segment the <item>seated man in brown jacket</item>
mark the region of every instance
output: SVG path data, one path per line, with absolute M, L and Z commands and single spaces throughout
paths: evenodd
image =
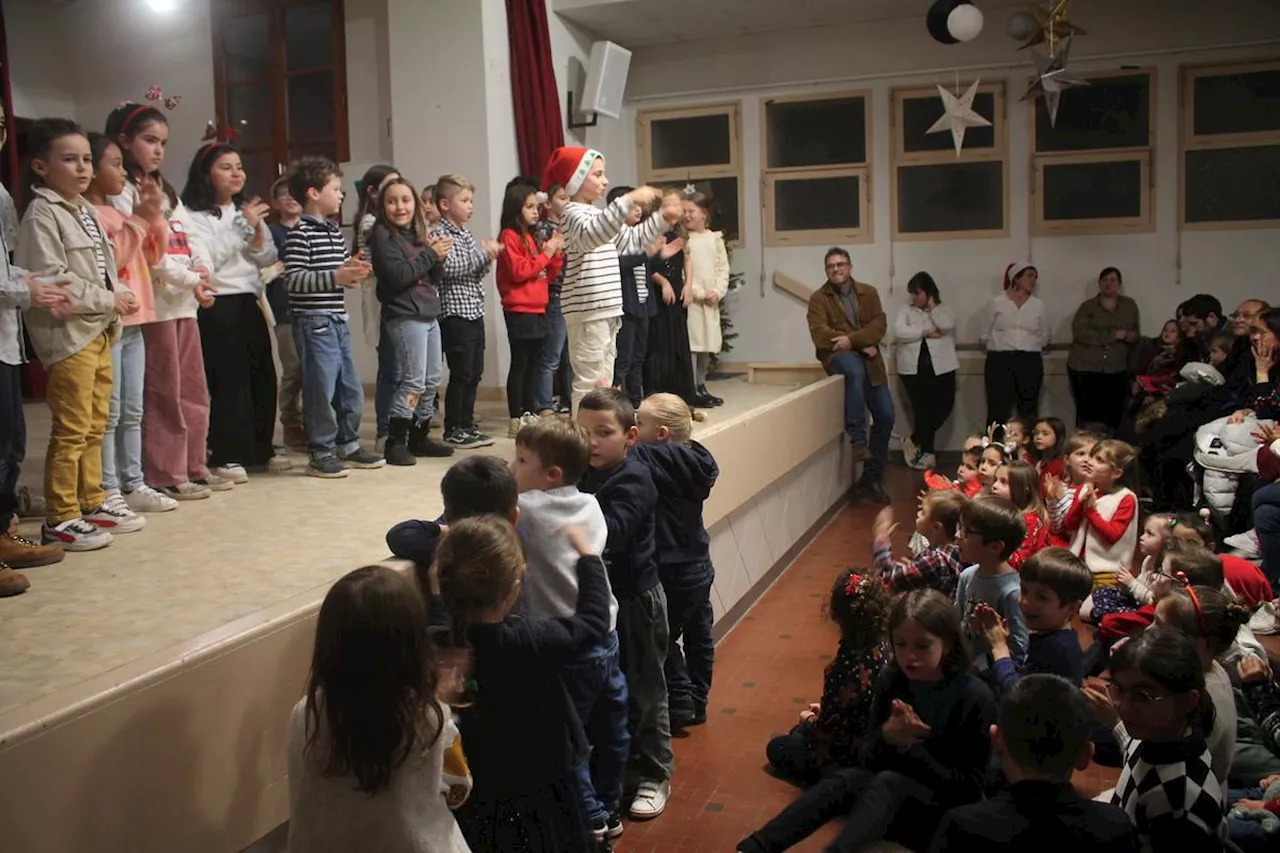
M 842 248 L 831 248 L 825 256 L 826 283 L 809 299 L 807 319 L 816 354 L 828 373 L 842 375 L 845 380 L 845 429 L 852 443 L 855 461 L 866 460 L 856 496 L 881 503 L 890 502 L 881 485 L 894 419 L 894 406 L 879 345 L 886 332 L 887 321 L 877 292 L 872 286 L 853 281 L 849 254 Z M 867 441 L 866 413 L 869 407 L 872 417 L 870 447 Z

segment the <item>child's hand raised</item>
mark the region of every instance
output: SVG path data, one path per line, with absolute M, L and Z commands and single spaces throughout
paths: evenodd
M 144 176 L 138 186 L 138 199 L 134 206 L 134 214 L 149 222 L 162 215 L 165 196 L 160 184 L 153 178 L 149 176 Z
M 987 603 L 979 603 L 971 613 L 969 619 L 971 629 L 976 633 L 984 637 L 992 650 L 993 656 L 998 657 L 1007 655 L 1009 632 L 1006 621 Z
M 662 192 L 659 188 L 648 185 L 645 185 L 631 190 L 627 195 L 631 200 L 635 204 L 645 208 L 649 207 L 660 198 Z
M 892 507 L 884 507 L 877 514 L 873 524 L 873 541 L 877 543 L 888 542 L 892 534 L 899 526 L 895 520 L 895 514 Z
M 1061 500 L 1066 495 L 1066 487 L 1064 482 L 1059 476 L 1052 474 L 1045 475 L 1044 481 L 1046 494 L 1055 501 Z
M 671 195 L 664 198 L 660 210 L 660 214 L 667 223 L 673 225 L 678 222 L 683 218 L 683 204 L 678 196 Z
M 1083 486 L 1079 494 L 1079 499 L 1083 508 L 1088 509 L 1093 508 L 1096 504 L 1096 492 L 1091 482 Z
M 663 260 L 669 259 L 680 252 L 684 248 L 685 242 L 684 237 L 678 237 L 673 240 L 664 240 L 664 244 L 661 250 L 660 254 Z
M 438 233 L 427 238 L 426 244 L 434 253 L 439 258 L 443 259 L 449 254 L 453 246 L 453 240 L 448 234 Z
M 495 259 L 504 251 L 504 247 L 499 241 L 491 239 L 486 239 L 481 241 L 480 245 L 485 254 L 491 259 Z
M 919 717 L 912 706 L 896 698 L 892 703 L 891 716 L 882 726 L 882 735 L 887 743 L 903 751 L 907 750 L 924 740 L 931 731 L 931 727 L 924 723 Z
M 262 221 L 270 212 L 270 206 L 266 203 L 262 201 L 260 197 L 256 196 L 242 204 L 241 213 L 244 217 L 246 222 L 256 231 Z

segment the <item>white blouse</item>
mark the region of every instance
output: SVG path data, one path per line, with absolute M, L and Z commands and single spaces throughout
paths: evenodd
M 1004 293 L 993 298 L 989 312 L 989 318 L 981 339 L 988 352 L 1005 352 L 1010 351 L 1041 352 L 1050 344 L 1051 332 L 1047 311 L 1043 302 L 1032 294 L 1020 308 Z

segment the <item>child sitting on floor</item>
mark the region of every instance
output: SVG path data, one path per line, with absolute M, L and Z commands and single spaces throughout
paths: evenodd
M 1011 657 L 1018 666 L 1026 654 L 1029 637 L 1028 628 L 1019 605 L 1020 586 L 1018 573 L 1009 565 L 1008 559 L 1025 536 L 1025 528 L 1020 512 L 1008 500 L 984 494 L 969 502 L 962 511 L 958 541 L 961 560 L 970 566 L 960 574 L 955 599 L 957 613 L 975 650 L 975 666 L 983 672 L 992 666 L 990 647 L 982 634 L 972 629 L 970 620 L 975 608 L 982 604 L 989 605 L 1007 625 Z
M 1138 539 L 1139 526 L 1137 522 L 1138 503 L 1136 495 L 1126 486 L 1126 477 L 1136 459 L 1133 447 L 1121 441 L 1103 440 L 1096 445 L 1090 457 L 1088 472 L 1089 480 L 1076 494 L 1073 502 L 1064 519 L 1064 530 L 1069 536 L 1071 551 L 1082 558 L 1094 574 L 1095 587 L 1116 585 L 1119 568 L 1131 566 Z M 1081 608 L 1081 619 L 1091 620 L 1092 602 L 1091 596 Z
M 887 506 L 877 515 L 873 528 L 873 556 L 882 580 L 891 592 L 901 592 L 923 587 L 936 589 L 949 597 L 954 596 L 959 575 L 964 569 L 955 540 L 962 510 L 968 500 L 956 491 L 928 491 L 921 496 L 914 532 L 924 540 L 925 546 L 911 558 L 893 559 L 890 537 L 896 527 L 893 509 Z
M 1176 523 L 1173 516 L 1164 513 L 1148 516 L 1139 539 L 1139 555 L 1143 558 L 1139 572 L 1135 575 L 1129 567 L 1123 565 L 1117 574 L 1117 585 L 1113 587 L 1098 587 L 1093 597 L 1093 618 L 1102 623 L 1112 614 L 1133 612 L 1143 605 L 1154 605 L 1154 587 L 1158 570 L 1159 556 L 1171 534 L 1170 529 Z
M 1031 451 L 1037 473 L 1041 481 L 1040 490 L 1042 499 L 1047 501 L 1046 482 L 1050 476 L 1062 478 L 1065 468 L 1065 447 L 1067 436 L 1065 425 L 1059 418 L 1047 417 L 1035 421 Z
M 1019 460 L 1000 466 L 997 470 L 996 479 L 991 489 L 992 494 L 1010 501 L 1022 514 L 1026 532 L 1023 540 L 1009 560 L 1011 566 L 1017 570 L 1032 555 L 1057 542 L 1052 542 L 1045 509 L 1039 493 L 1039 479 L 1033 467 L 1028 463 Z
M 800 713 L 799 721 L 788 734 L 776 736 L 769 741 L 766 752 L 770 765 L 777 774 L 810 784 L 828 767 L 853 767 L 860 764 L 858 750 L 870 720 L 871 685 L 875 684 L 884 663 L 884 636 L 892 599 L 873 575 L 855 568 L 841 573 L 833 584 L 829 602 L 829 617 L 841 630 L 838 652 L 825 669 L 821 700 Z
M 1101 438 L 1092 433 L 1081 431 L 1072 434 L 1066 441 L 1063 452 L 1063 474 L 1042 476 L 1042 486 L 1051 527 L 1056 535 L 1063 536 L 1063 522 L 1074 500 L 1075 494 L 1089 479 L 1089 467 L 1093 450 Z

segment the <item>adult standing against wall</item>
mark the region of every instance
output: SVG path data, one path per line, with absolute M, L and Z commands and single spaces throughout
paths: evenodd
M 904 456 L 911 467 L 923 470 L 936 467 L 935 435 L 953 411 L 956 392 L 956 374 L 958 367 L 954 336 L 955 319 L 951 309 L 943 304 L 936 284 L 928 272 L 918 272 L 907 284 L 909 302 L 899 310 L 895 322 L 897 369 L 911 403 L 914 419 L 913 433 L 904 443 Z
M 984 374 L 987 403 L 987 423 L 1004 423 L 1012 412 L 1033 421 L 1038 417 L 1039 398 L 1043 380 L 1043 351 L 1050 343 L 1051 331 L 1046 306 L 1034 293 L 1038 280 L 1038 270 L 1027 261 L 1009 264 L 1004 274 L 1003 292 L 992 300 L 981 340 L 987 352 Z
M 1098 277 L 1098 294 L 1081 303 L 1074 316 L 1072 326 L 1073 338 L 1067 361 L 1069 382 L 1076 409 L 1076 425 L 1105 424 L 1113 434 L 1118 430 L 1124 413 L 1129 381 L 1129 362 L 1132 348 L 1139 339 L 1139 308 L 1134 300 L 1120 293 L 1123 277 L 1116 267 L 1106 267 Z
M 879 503 L 890 503 L 881 483 L 894 421 L 894 406 L 888 386 L 887 373 L 879 347 L 887 329 L 887 320 L 875 287 L 853 280 L 849 253 L 835 246 L 827 251 L 824 262 L 827 281 L 809 299 L 807 317 L 811 337 L 818 357 L 828 374 L 844 376 L 845 428 L 853 446 L 854 461 L 865 460 L 856 496 Z M 872 417 L 872 427 L 869 447 L 867 440 L 866 415 L 869 407 Z

